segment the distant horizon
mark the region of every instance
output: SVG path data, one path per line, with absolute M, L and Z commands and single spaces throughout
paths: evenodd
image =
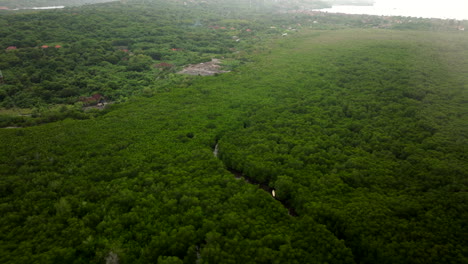
M 336 5 L 331 8 L 321 9 L 321 11 L 336 13 L 359 14 L 377 15 L 396 16 L 415 17 L 432 18 L 447 19 L 468 20 L 468 1 L 464 0 L 446 0 L 442 2 L 441 1 L 407 0 L 375 0 L 375 5 L 365 6 Z

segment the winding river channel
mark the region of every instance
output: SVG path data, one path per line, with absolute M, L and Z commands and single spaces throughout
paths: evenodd
M 227 168 L 227 169 L 236 179 L 243 180 L 247 183 L 254 185 L 263 190 L 269 193 L 273 198 L 279 202 L 288 210 L 288 214 L 295 217 L 298 216 L 295 210 L 291 207 L 287 201 L 283 201 L 279 200 L 275 197 L 275 190 L 271 187 L 266 184 L 257 182 L 248 176 L 239 171 L 235 170 L 231 168 Z M 218 143 L 217 143 L 214 148 L 213 153 L 214 156 L 219 159 L 219 147 Z

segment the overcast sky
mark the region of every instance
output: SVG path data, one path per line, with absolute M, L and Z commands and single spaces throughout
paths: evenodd
M 411 7 L 419 6 L 424 5 L 422 6 L 427 6 L 433 8 L 438 8 L 444 6 L 456 6 L 460 8 L 465 8 L 464 11 L 468 13 L 468 0 L 375 0 L 376 4 L 376 5 L 387 6 L 413 6 Z
M 329 10 L 329 12 L 333 12 L 333 11 L 346 13 L 359 14 L 385 15 L 404 16 L 424 17 L 428 18 L 432 17 L 437 18 L 464 19 L 468 20 L 468 0 L 375 0 L 375 3 L 373 7 L 360 7 L 358 6 L 350 8 L 340 7 L 334 7 L 333 10 Z

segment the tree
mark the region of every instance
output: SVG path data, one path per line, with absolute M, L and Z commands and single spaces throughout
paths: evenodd
M 292 177 L 282 175 L 277 177 L 277 179 L 274 184 L 275 191 L 276 195 L 276 198 L 279 200 L 286 201 L 290 199 L 295 192 L 295 188 Z
M 150 57 L 146 55 L 141 54 L 134 56 L 130 57 L 128 64 L 127 69 L 131 71 L 136 71 L 141 72 L 150 69 L 153 61 L 151 57 Z

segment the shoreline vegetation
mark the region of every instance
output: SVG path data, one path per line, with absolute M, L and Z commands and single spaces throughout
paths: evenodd
M 125 4 L 118 2 L 19 14 L 1 14 L 0 65 L 2 80 L 0 87 L 0 123 L 3 128 L 22 126 L 26 128 L 0 129 L 0 263 L 350 263 L 465 263 L 468 259 L 467 229 L 468 209 L 466 100 L 467 96 L 468 35 L 458 28 L 465 22 L 296 12 L 280 13 L 273 9 L 254 9 L 264 1 L 242 2 L 242 8 L 231 6 L 232 1 L 212 4 L 154 1 L 147 5 L 129 0 Z M 188 65 L 203 65 L 214 60 L 227 72 L 206 77 L 176 74 Z M 97 107 L 113 103 L 102 110 L 83 111 L 83 107 Z

